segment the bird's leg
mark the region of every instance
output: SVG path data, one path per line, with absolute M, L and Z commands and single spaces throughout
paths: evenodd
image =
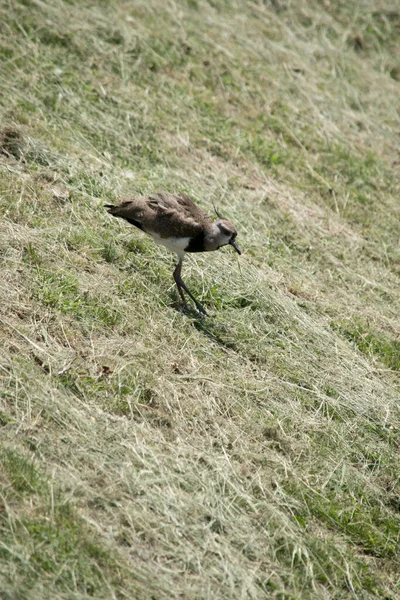
M 207 313 L 203 307 L 193 295 L 187 287 L 183 280 L 181 276 L 182 265 L 183 259 L 179 257 L 179 261 L 173 273 L 174 279 L 178 289 L 178 291 L 184 304 L 186 304 L 185 298 L 183 293 L 183 289 L 187 293 L 194 302 L 199 312 L 207 316 Z
M 186 300 L 182 290 L 181 279 L 182 259 L 179 259 L 179 261 L 173 273 L 173 276 L 180 296 L 184 305 L 186 305 Z

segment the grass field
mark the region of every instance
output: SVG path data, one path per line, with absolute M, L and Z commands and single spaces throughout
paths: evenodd
M 400 599 L 400 242 L 400 10 L 391 0 L 264 0 L 0 0 L 0 299 L 1 362 L 0 445 L 0 599 L 5 600 L 113 600 Z M 186 282 L 212 316 L 181 311 L 171 275 L 175 258 L 128 224 L 110 218 L 102 206 L 126 196 L 162 190 L 187 192 L 211 214 L 212 203 L 238 227 L 241 258 L 230 248 L 188 259 L 183 267 Z

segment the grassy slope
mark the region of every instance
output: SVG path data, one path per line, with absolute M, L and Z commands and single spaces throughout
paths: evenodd
M 0 595 L 2 599 L 190 598 L 399 598 L 400 489 L 398 468 L 400 437 L 398 372 L 400 368 L 399 313 L 399 203 L 400 13 L 390 1 L 336 2 L 145 1 L 3 0 L 0 4 L 0 66 L 1 330 L 4 345 L 0 368 L 2 395 L 0 410 Z M 214 316 L 205 320 L 179 312 L 171 277 L 172 258 L 146 238 L 106 215 L 101 205 L 125 194 L 147 193 L 155 189 L 183 190 L 211 212 L 211 200 L 237 225 L 244 254 L 239 261 L 229 249 L 186 262 L 186 281 Z

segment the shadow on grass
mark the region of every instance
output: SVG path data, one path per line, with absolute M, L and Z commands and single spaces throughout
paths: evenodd
M 225 348 L 237 351 L 239 350 L 236 340 L 232 336 L 228 327 L 221 323 L 216 322 L 215 317 L 211 314 L 204 315 L 200 314 L 198 310 L 188 302 L 184 305 L 175 297 L 172 304 L 172 308 L 184 315 L 190 320 L 195 328 L 207 337 Z
M 193 324 L 196 329 L 212 340 L 225 348 L 238 352 L 239 348 L 235 340 L 232 335 L 230 335 L 228 327 L 223 324 L 214 321 L 212 316 L 203 317 L 197 314 L 193 320 Z

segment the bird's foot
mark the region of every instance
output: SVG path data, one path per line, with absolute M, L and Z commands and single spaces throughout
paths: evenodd
M 190 313 L 193 315 L 194 313 L 198 313 L 201 318 L 202 318 L 209 315 L 201 304 L 196 302 L 194 307 L 189 303 L 185 301 L 178 304 L 177 309 L 184 313 Z
M 201 316 L 209 316 L 205 309 L 201 304 L 190 291 L 182 280 L 181 278 L 175 277 L 176 273 L 174 275 L 179 294 L 181 298 L 183 306 L 187 307 L 186 299 L 184 294 L 184 290 L 194 303 L 197 309 Z
M 201 316 L 209 316 L 209 315 L 201 304 L 197 301 L 195 301 L 195 304 L 197 309 Z

